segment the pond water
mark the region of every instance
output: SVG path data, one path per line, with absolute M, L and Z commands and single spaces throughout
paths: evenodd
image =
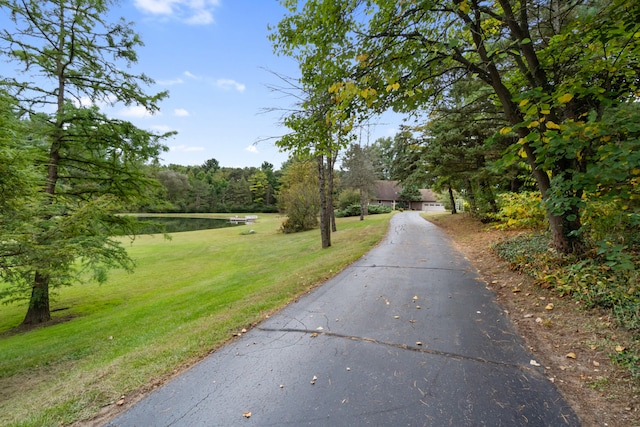
M 179 217 L 137 216 L 138 220 L 153 222 L 164 226 L 167 233 L 172 233 L 188 231 L 195 231 L 200 230 L 233 227 L 238 226 L 226 219 L 212 218 L 199 218 Z M 159 233 L 163 231 L 160 226 L 149 224 L 144 230 L 142 234 L 147 233 Z

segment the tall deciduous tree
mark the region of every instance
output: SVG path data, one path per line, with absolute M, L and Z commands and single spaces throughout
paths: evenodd
M 10 14 L 13 25 L 0 31 L 0 52 L 20 68 L 19 73 L 2 79 L 1 85 L 18 100 L 23 113 L 22 117 L 30 122 L 30 135 L 22 135 L 23 144 L 32 144 L 40 150 L 34 161 L 39 169 L 42 202 L 32 207 L 33 218 L 23 227 L 29 231 L 15 237 L 19 245 L 7 254 L 0 277 L 11 285 L 2 296 L 9 298 L 25 297 L 30 300 L 24 324 L 47 322 L 50 318 L 49 293 L 51 288 L 71 284 L 87 269 L 99 280 L 104 280 L 107 269 L 114 267 L 133 268 L 133 263 L 119 242 L 111 238 L 115 229 L 124 227 L 127 232 L 135 232 L 133 222 L 115 214 L 121 207 L 144 197 L 147 188 L 154 182 L 139 165 L 157 157 L 165 148 L 161 142 L 164 136 L 139 129 L 129 122 L 111 118 L 99 111 L 98 104 L 140 106 L 153 113 L 167 93 L 147 95 L 142 87 L 153 82 L 148 76 L 131 74 L 126 69 L 137 60 L 136 49 L 142 43 L 128 22 L 121 20 L 113 24 L 107 20 L 109 0 L 59 0 L 53 1 L 17 0 L 0 0 L 0 7 Z
M 343 105 L 337 94 L 339 88 L 349 84 L 348 65 L 353 52 L 349 48 L 348 34 L 354 23 L 349 14 L 350 10 L 348 2 L 340 1 L 325 3 L 313 1 L 305 3 L 303 7 L 304 13 L 299 15 L 294 13 L 297 9 L 297 2 L 286 0 L 282 2 L 293 14 L 284 18 L 270 36 L 276 53 L 290 56 L 298 62 L 301 74 L 300 81 L 299 109 L 288 115 L 283 122 L 294 132 L 280 139 L 277 144 L 282 148 L 290 151 L 296 156 L 315 157 L 318 167 L 320 202 L 320 230 L 323 249 L 331 246 L 331 230 L 335 225 L 333 213 L 333 196 L 334 166 L 339 151 L 348 145 L 350 132 L 354 125 L 356 118 L 349 107 Z M 314 20 L 327 23 L 319 32 L 312 24 Z

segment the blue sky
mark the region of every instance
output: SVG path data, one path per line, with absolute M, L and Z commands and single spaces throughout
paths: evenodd
M 134 71 L 143 72 L 156 81 L 156 85 L 147 89 L 149 93 L 168 90 L 171 95 L 160 104 L 161 111 L 153 116 L 138 108 L 120 108 L 108 113 L 130 120 L 140 127 L 160 131 L 176 130 L 179 134 L 165 142 L 171 149 L 162 155 L 164 164 L 198 165 L 213 157 L 223 166 L 234 167 L 260 166 L 264 161 L 274 164 L 277 170 L 289 155 L 280 151 L 275 145 L 276 138 L 286 133 L 287 129 L 279 124 L 280 113 L 263 113 L 264 109 L 291 106 L 294 101 L 270 90 L 267 85 L 279 83 L 277 78 L 265 69 L 289 76 L 297 76 L 297 66 L 290 58 L 276 56 L 268 39 L 268 25 L 275 26 L 287 11 L 276 0 L 123 0 L 110 11 L 115 18 L 122 17 L 135 23 L 134 28 L 146 45 L 138 50 L 139 58 Z M 382 136 L 394 136 L 400 121 L 395 115 L 387 115 L 371 127 L 370 142 Z
M 275 26 L 287 11 L 275 0 L 135 0 L 121 3 L 121 9 L 113 11 L 133 21 L 145 44 L 140 53 L 139 68 L 158 82 L 158 89 L 169 90 L 170 98 L 163 102 L 160 115 L 137 121 L 141 126 L 178 130 L 178 135 L 169 141 L 170 151 L 164 154 L 164 163 L 201 164 L 208 159 L 215 158 L 224 166 L 236 167 L 259 166 L 265 161 L 272 163 L 277 169 L 288 155 L 279 151 L 275 144 L 276 139 L 263 140 L 284 135 L 288 130 L 278 124 L 280 113 L 264 114 L 265 108 L 290 106 L 294 101 L 270 90 L 267 85 L 279 83 L 276 77 L 265 69 L 289 76 L 297 76 L 297 64 L 289 58 L 276 56 L 268 39 L 268 25 Z M 380 119 L 379 126 L 373 126 L 369 139 L 372 143 L 377 137 L 395 135 L 398 121 L 393 115 Z

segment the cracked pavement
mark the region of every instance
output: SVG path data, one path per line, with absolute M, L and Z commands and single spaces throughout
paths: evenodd
M 333 278 L 166 384 L 109 422 L 106 426 L 227 426 L 244 425 L 267 426 L 344 426 L 365 425 L 388 426 L 577 426 L 581 423 L 554 386 L 544 375 L 543 368 L 531 365 L 533 358 L 483 282 L 477 279 L 477 273 L 437 227 L 421 218 L 417 212 L 405 212 L 393 216 L 388 234 L 381 244 Z

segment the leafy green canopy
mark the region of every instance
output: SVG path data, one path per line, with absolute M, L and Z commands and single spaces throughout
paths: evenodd
M 556 248 L 562 252 L 580 251 L 581 213 L 587 193 L 622 198 L 637 206 L 637 163 L 634 152 L 638 145 L 637 130 L 628 122 L 620 128 L 619 110 L 630 120 L 635 120 L 637 107 L 640 43 L 640 4 L 631 0 L 605 2 L 582 0 L 559 2 L 546 0 L 481 2 L 466 0 L 396 1 L 382 0 L 308 0 L 299 9 L 295 0 L 283 2 L 292 13 L 279 24 L 281 44 L 309 70 L 314 66 L 321 71 L 316 77 L 316 90 L 327 88 L 338 109 L 350 117 L 368 111 L 382 111 L 390 107 L 408 113 L 423 109 L 429 110 L 447 96 L 453 85 L 466 79 L 475 79 L 491 89 L 489 99 L 501 108 L 507 124 L 500 132 L 514 141 L 506 152 L 506 158 L 518 156 L 525 158 L 543 196 Z M 341 67 L 341 74 L 323 73 L 333 67 Z M 611 168 L 616 158 L 621 161 L 617 167 Z
M 114 267 L 132 268 L 133 263 L 119 242 L 111 238 L 116 229 L 135 234 L 134 223 L 116 213 L 145 199 L 155 181 L 145 175 L 143 164 L 158 157 L 165 148 L 160 142 L 170 134 L 162 135 L 139 129 L 130 122 L 111 118 L 100 111 L 98 105 L 140 106 L 152 113 L 159 109 L 158 104 L 167 94 L 146 95 L 142 87 L 153 82 L 145 74 L 135 75 L 127 71 L 137 59 L 136 50 L 142 43 L 129 24 L 122 20 L 116 23 L 106 21 L 110 1 L 89 0 L 25 1 L 1 0 L 0 7 L 11 15 L 12 25 L 0 31 L 0 53 L 18 67 L 17 74 L 0 79 L 0 86 L 15 99 L 19 127 L 11 136 L 11 145 L 18 150 L 30 150 L 31 164 L 23 164 L 31 177 L 8 189 L 15 194 L 23 185 L 25 193 L 34 195 L 22 204 L 23 214 L 2 225 L 0 278 L 5 284 L 0 285 L 0 298 L 7 301 L 29 297 L 30 303 L 25 323 L 38 323 L 49 319 L 49 287 L 71 284 L 83 279 L 80 272 L 86 267 L 97 280 L 104 280 L 106 269 Z M 2 206 L 4 215 L 15 211 Z

